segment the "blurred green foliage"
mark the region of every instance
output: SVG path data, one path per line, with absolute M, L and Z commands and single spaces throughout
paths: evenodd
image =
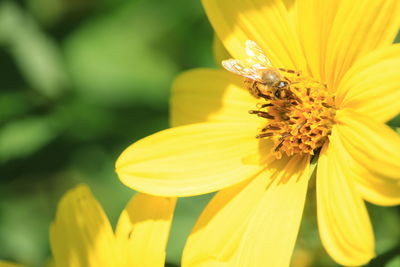
M 211 51 L 212 31 L 199 1 L 169 0 L 36 0 L 14 1 L 0 1 L 0 72 L 1 78 L 0 101 L 0 258 L 26 264 L 30 266 L 41 266 L 49 260 L 48 226 L 52 220 L 59 197 L 77 183 L 87 183 L 103 206 L 114 225 L 119 214 L 134 192 L 123 186 L 114 174 L 114 162 L 120 152 L 132 142 L 157 131 L 168 127 L 168 99 L 171 82 L 177 74 L 184 70 L 199 67 L 215 67 Z M 376 231 L 378 257 L 371 265 L 387 262 L 390 267 L 398 266 L 400 258 L 393 258 L 400 246 L 399 209 L 393 208 L 369 207 Z M 167 259 L 169 266 L 178 266 L 185 239 L 199 213 L 211 196 L 179 199 L 168 249 Z M 326 255 L 319 242 L 315 221 L 315 203 L 311 192 L 297 250 L 303 250 L 314 262 L 314 266 L 336 266 Z M 394 127 L 400 127 L 398 118 L 389 124 Z
M 114 174 L 114 162 L 121 151 L 132 142 L 147 135 L 168 127 L 168 99 L 171 82 L 178 73 L 189 68 L 214 66 L 211 50 L 212 32 L 199 2 L 175 1 L 47 0 L 31 0 L 27 1 L 0 1 L 0 64 L 2 85 L 0 96 L 0 258 L 40 267 L 50 256 L 48 240 L 48 227 L 54 215 L 56 204 L 62 194 L 77 183 L 88 183 L 114 224 L 123 208 L 134 192 L 123 186 Z M 169 244 L 168 262 L 178 264 L 185 237 L 190 230 L 197 215 L 209 197 L 204 197 L 180 201 L 173 230 L 174 241 Z

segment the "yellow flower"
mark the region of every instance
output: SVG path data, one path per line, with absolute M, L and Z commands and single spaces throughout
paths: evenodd
M 160 132 L 136 142 L 122 153 L 116 164 L 117 173 L 124 184 L 139 191 L 164 196 L 189 196 L 219 191 L 202 213 L 187 242 L 183 256 L 183 266 L 288 266 L 299 228 L 310 175 L 315 165 L 309 162 L 319 152 L 316 180 L 318 227 L 323 245 L 333 259 L 343 265 L 359 265 L 367 263 L 374 255 L 374 237 L 364 200 L 383 206 L 400 204 L 400 137 L 383 123 L 400 113 L 400 45 L 392 45 L 400 24 L 400 2 L 396 0 L 285 0 L 203 0 L 204 7 L 214 29 L 229 54 L 217 58 L 233 58 L 244 61 L 249 58 L 243 46 L 248 39 L 258 43 L 274 66 L 290 85 L 276 95 L 271 91 L 254 98 L 246 89 L 262 91 L 264 86 L 236 76 L 224 70 L 199 69 L 186 72 L 177 79 L 173 86 L 171 121 L 174 128 Z M 216 50 L 223 51 L 222 46 L 216 43 Z
M 25 267 L 22 265 L 16 264 L 9 262 L 4 261 L 0 261 L 0 267 Z
M 151 196 L 143 194 L 136 194 L 131 200 L 121 214 L 114 233 L 108 220 L 102 208 L 86 186 L 79 186 L 66 194 L 60 202 L 55 220 L 50 229 L 50 241 L 56 267 L 89 266 L 98 267 L 105 266 L 132 266 L 149 267 L 164 266 L 165 258 L 165 250 L 176 200 L 172 198 L 164 198 Z
M 66 193 L 59 204 L 55 220 L 50 227 L 50 239 L 54 260 L 52 267 L 108 267 L 112 266 L 119 267 L 150 267 L 165 266 L 165 251 L 176 201 L 174 198 L 157 197 L 139 193 L 134 196 L 123 211 L 120 216 L 114 233 L 108 219 L 101 206 L 92 194 L 87 186 L 80 185 Z M 14 265 L 6 263 L 0 263 L 0 267 L 13 267 Z

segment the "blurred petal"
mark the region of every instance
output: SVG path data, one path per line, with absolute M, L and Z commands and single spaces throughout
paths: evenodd
M 264 148 L 258 154 L 260 142 L 255 137 L 257 129 L 251 124 L 217 123 L 203 123 L 201 124 L 193 124 L 165 130 L 145 138 L 133 144 L 122 153 L 116 164 L 116 170 L 122 182 L 135 190 L 155 195 L 172 196 L 188 196 L 213 192 L 248 179 L 263 168 L 263 162 L 251 162 L 247 160 L 248 155 L 269 153 L 271 146 Z
M 243 78 L 232 74 L 224 70 L 196 69 L 184 73 L 179 76 L 174 83 L 171 101 L 171 122 L 172 126 L 178 126 L 186 124 L 202 122 L 250 122 L 259 123 L 259 119 L 255 116 L 249 114 L 249 110 L 256 108 L 257 100 L 244 88 Z
M 160 267 L 165 265 L 166 247 L 176 202 L 176 198 L 169 198 L 159 197 L 138 193 L 131 200 L 120 216 L 116 229 L 116 237 L 119 251 L 121 256 L 121 266 Z
M 246 58 L 244 45 L 246 40 L 253 40 L 261 46 L 266 54 L 275 66 L 296 69 L 303 69 L 305 66 L 305 61 L 301 49 L 300 44 L 290 19 L 288 11 L 284 4 L 281 0 L 273 0 L 269 1 L 259 0 L 203 0 L 203 4 L 210 21 L 219 38 L 224 44 L 225 47 L 234 58 L 241 59 Z
M 21 265 L 9 262 L 4 261 L 0 261 L 0 267 L 23 267 L 26 265 Z
M 307 191 L 309 176 L 309 156 L 304 157 L 292 157 L 286 167 L 277 174 L 272 183 L 265 190 L 264 194 L 251 215 L 238 251 L 238 257 L 234 266 L 259 267 L 259 266 L 280 267 L 289 266 L 294 247 L 297 237 L 301 221 Z
M 258 220 L 268 215 L 271 225 L 270 232 L 280 229 L 279 227 L 273 228 L 275 223 L 282 223 L 282 219 L 302 203 L 296 196 L 305 197 L 305 192 L 300 190 L 295 193 L 291 192 L 290 198 L 285 194 L 293 188 L 293 184 L 298 178 L 296 171 L 301 168 L 305 168 L 306 159 L 301 162 L 297 159 L 290 160 L 281 160 L 276 162 L 255 178 L 219 192 L 208 205 L 201 215 L 188 239 L 183 256 L 183 266 L 206 266 L 212 262 L 217 266 L 234 266 L 235 257 L 240 246 L 242 250 L 240 261 L 247 262 L 247 248 L 252 241 L 248 238 L 261 229 L 252 227 Z M 290 241 L 286 243 L 281 240 L 272 239 L 275 235 L 271 234 L 272 238 L 264 238 L 271 233 L 267 235 L 262 235 L 263 239 L 268 240 L 268 244 L 264 242 L 258 246 L 264 248 L 274 242 L 285 243 L 284 251 L 288 251 L 291 245 Z M 294 230 L 294 240 L 297 234 L 296 221 L 296 216 L 287 221 L 295 220 L 294 224 L 290 224 L 289 235 Z M 266 248 L 262 251 L 267 254 L 269 262 L 274 261 Z M 291 199 L 295 202 L 294 206 L 286 207 L 285 205 Z M 308 178 L 304 177 L 299 184 L 307 183 Z M 283 205 L 283 209 L 275 210 L 279 205 Z M 245 244 L 240 245 L 241 239 Z M 250 219 L 252 226 L 248 225 Z M 281 198 L 286 200 L 279 202 Z M 290 248 L 288 254 L 292 254 Z M 270 227 L 265 224 L 264 228 Z M 250 266 L 245 264 L 239 266 Z M 259 253 L 255 251 L 253 255 Z M 266 266 L 259 262 L 261 266 Z M 287 183 L 278 183 L 282 181 Z M 273 197 L 277 199 L 272 201 Z M 284 256 L 280 254 L 278 257 Z
M 374 239 L 370 220 L 365 205 L 358 192 L 353 181 L 345 171 L 344 167 L 347 163 L 341 153 L 345 149 L 337 141 L 337 133 L 334 128 L 330 139 L 330 143 L 325 145 L 321 151 L 318 162 L 316 188 L 317 188 L 317 209 L 318 225 L 321 241 L 330 256 L 337 262 L 342 265 L 349 266 L 356 266 L 366 264 L 370 259 L 374 257 Z
M 116 260 L 115 253 L 115 240 L 111 226 L 102 208 L 92 194 L 87 186 L 80 185 L 66 193 L 61 200 L 58 206 L 56 218 L 50 229 L 50 241 L 56 267 L 98 267 L 105 266 L 103 267 L 113 266 Z
M 282 0 L 282 1 L 285 5 L 285 6 L 289 12 L 292 12 L 294 8 L 294 3 L 295 5 L 296 0 Z
M 218 261 L 219 260 L 215 260 L 209 259 L 211 260 L 207 260 L 200 262 L 196 262 L 195 264 L 189 265 L 182 265 L 182 267 L 231 267 L 230 263 Z
M 336 118 L 338 122 L 337 127 L 338 134 L 340 134 L 341 139 L 346 150 L 358 163 L 368 169 L 372 172 L 378 175 L 394 179 L 400 179 L 400 137 L 394 131 L 384 124 L 378 122 L 367 116 L 362 115 L 356 112 L 347 109 L 337 111 Z
M 334 16 L 333 24 L 330 30 L 329 37 L 326 43 L 326 50 L 325 71 L 322 75 L 326 78 L 323 79 L 334 92 L 342 77 L 353 64 L 362 56 L 374 50 L 390 44 L 394 41 L 400 25 L 400 1 L 396 0 L 357 0 L 353 1 L 339 0 L 337 12 Z M 326 11 L 321 15 L 322 21 L 316 24 L 325 24 L 329 25 L 331 17 Z
M 222 60 L 227 60 L 225 59 L 233 58 L 225 48 L 223 44 L 218 37 L 219 36 L 214 35 L 212 47 L 213 48 L 213 52 L 216 64 L 219 67 L 221 67 L 221 64 Z
M 355 109 L 358 112 L 369 116 L 380 122 L 385 122 L 397 115 L 400 111 L 400 57 L 400 45 L 396 44 L 377 51 L 359 60 L 346 74 L 343 78 L 339 86 L 337 94 L 336 101 L 338 107 Z

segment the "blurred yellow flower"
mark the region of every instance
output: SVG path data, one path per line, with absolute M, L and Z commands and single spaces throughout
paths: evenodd
M 50 227 L 50 241 L 54 259 L 51 266 L 58 267 L 108 267 L 112 266 L 121 267 L 130 266 L 151 267 L 164 266 L 166 253 L 165 251 L 176 201 L 174 198 L 157 197 L 139 193 L 134 196 L 123 211 L 120 216 L 114 233 L 108 219 L 101 206 L 92 194 L 87 186 L 80 185 L 65 194 L 59 203 L 55 220 Z M 19 267 L 11 263 L 0 262 L 0 267 Z
M 0 267 L 24 267 L 24 265 L 15 264 L 10 262 L 2 261 L 0 261 Z
M 216 44 L 217 58 L 233 58 L 246 61 L 250 53 L 244 49 L 245 40 L 253 40 L 260 45 L 270 61 L 291 84 L 289 92 L 294 93 L 289 101 L 282 101 L 280 95 L 255 98 L 244 89 L 243 78 L 222 70 L 200 69 L 186 72 L 177 79 L 173 87 L 171 123 L 177 127 L 160 132 L 136 142 L 124 151 L 116 163 L 116 170 L 123 183 L 136 190 L 157 195 L 174 197 L 198 195 L 220 190 L 203 212 L 187 242 L 183 257 L 183 266 L 288 266 L 299 228 L 311 171 L 310 160 L 319 151 L 316 179 L 317 211 L 319 232 L 323 245 L 331 257 L 340 264 L 352 266 L 366 264 L 374 255 L 374 236 L 364 200 L 382 206 L 400 204 L 400 137 L 384 124 L 400 112 L 400 45 L 392 45 L 400 25 L 400 2 L 396 0 L 299 0 L 295 1 L 271 0 L 203 0 L 204 7 L 214 29 L 224 46 Z M 253 89 L 254 84 L 246 85 Z
M 51 248 L 54 256 L 54 266 L 59 267 L 64 266 L 68 267 L 89 266 L 98 267 L 121 266 L 146 266 L 151 267 L 164 266 L 165 260 L 165 250 L 167 242 L 176 200 L 172 198 L 156 197 L 138 193 L 134 196 L 123 211 L 120 216 L 114 233 L 105 213 L 99 203 L 94 197 L 87 186 L 81 185 L 67 193 L 62 199 L 59 204 L 55 220 L 50 229 Z

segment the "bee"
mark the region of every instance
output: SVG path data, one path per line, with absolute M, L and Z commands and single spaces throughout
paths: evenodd
M 290 81 L 284 78 L 278 69 L 272 66 L 272 64 L 259 46 L 254 41 L 248 40 L 246 42 L 246 53 L 249 57 L 245 62 L 235 59 L 230 59 L 222 61 L 222 66 L 227 70 L 235 74 L 242 76 L 246 78 L 245 83 L 247 88 L 252 95 L 257 98 L 262 97 L 270 99 L 272 94 L 275 99 L 284 99 L 290 95 Z

